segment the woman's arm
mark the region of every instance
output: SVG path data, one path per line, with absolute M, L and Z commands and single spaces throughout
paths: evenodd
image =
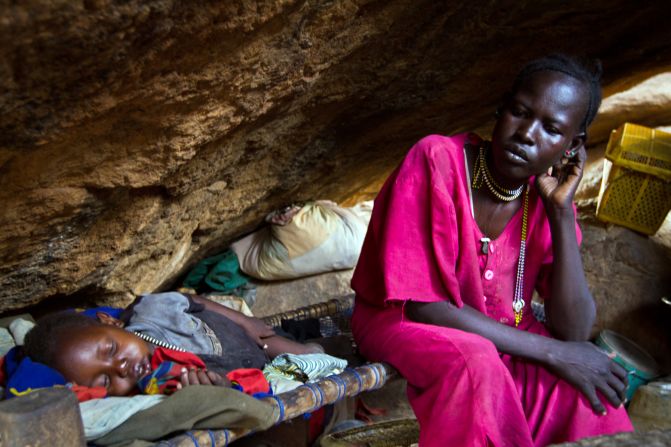
M 545 306 L 548 329 L 558 338 L 569 341 L 584 341 L 588 339 L 596 317 L 596 308 L 591 294 L 588 288 L 584 272 L 575 231 L 575 216 L 572 208 L 552 213 L 550 224 L 552 234 L 553 254 L 553 265 L 550 298 L 545 301 Z
M 257 344 L 265 350 L 271 359 L 282 353 L 302 354 L 317 353 L 324 353 L 323 347 L 314 343 L 309 343 L 303 344 L 280 336 L 275 333 L 271 327 L 258 318 L 246 316 L 240 312 L 236 311 L 197 295 L 192 295 L 191 298 L 194 302 L 204 305 L 205 309 L 218 313 L 228 318 L 242 328 Z
M 590 342 L 567 342 L 522 331 L 509 327 L 489 318 L 466 304 L 461 309 L 448 302 L 423 303 L 410 301 L 405 306 L 406 316 L 413 321 L 458 329 L 479 335 L 493 342 L 498 351 L 542 364 L 557 375 L 573 385 L 587 397 L 595 411 L 603 414 L 606 410 L 595 392 L 599 391 L 615 406 L 619 406 L 624 401 L 626 384 L 626 371 Z
M 581 145 L 575 156 L 566 163 L 554 166 L 552 175 L 542 174 L 537 177 L 537 186 L 548 216 L 552 235 L 553 263 L 551 286 L 551 296 L 545 302 L 548 329 L 558 338 L 569 341 L 583 341 L 588 339 L 596 316 L 596 310 L 593 298 L 587 286 L 575 231 L 575 213 L 573 207 L 573 198 L 582 177 L 584 165 L 587 157 L 585 147 Z
M 265 343 L 262 339 L 276 335 L 272 328 L 261 320 L 257 318 L 247 316 L 242 313 L 219 304 L 199 295 L 189 295 L 194 302 L 204 305 L 205 309 L 222 315 L 226 317 L 244 329 L 247 333 L 259 346 L 263 346 Z

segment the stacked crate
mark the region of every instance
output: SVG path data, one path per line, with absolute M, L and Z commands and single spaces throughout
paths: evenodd
M 654 234 L 662 224 L 671 206 L 671 134 L 631 123 L 626 123 L 611 133 L 606 152 L 606 165 L 597 207 L 597 217 L 604 221 L 614 223 L 650 235 Z

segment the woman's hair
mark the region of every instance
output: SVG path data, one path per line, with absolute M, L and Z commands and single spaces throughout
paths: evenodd
M 83 328 L 101 324 L 96 319 L 71 311 L 62 311 L 45 316 L 37 321 L 37 323 L 26 335 L 23 347 L 23 352 L 34 361 L 50 366 L 55 365 L 59 354 L 59 345 L 68 332 L 74 329 Z
M 563 54 L 557 53 L 533 60 L 525 65 L 514 80 L 511 92 L 516 93 L 529 78 L 535 73 L 542 71 L 555 71 L 566 75 L 575 79 L 585 86 L 589 96 L 589 101 L 585 117 L 581 125 L 580 129 L 583 133 L 595 117 L 602 100 L 600 81 L 602 73 L 602 67 L 599 60 L 589 60 Z

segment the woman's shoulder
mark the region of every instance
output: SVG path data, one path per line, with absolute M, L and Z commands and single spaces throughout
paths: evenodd
M 475 133 L 466 132 L 452 135 L 430 134 L 422 138 L 416 143 L 414 147 L 421 148 L 430 148 L 434 147 L 451 148 L 455 147 L 461 149 L 465 143 L 472 141 L 479 138 Z
M 408 154 L 410 157 L 415 156 L 433 158 L 446 156 L 451 158 L 455 157 L 460 158 L 463 154 L 464 147 L 468 145 L 478 145 L 481 140 L 476 134 L 467 132 L 448 136 L 437 134 L 428 135 L 419 140 L 411 149 Z
M 433 134 L 424 137 L 414 144 L 407 154 L 404 161 L 403 165 L 409 168 L 415 169 L 420 166 L 435 168 L 447 169 L 451 166 L 461 166 L 463 163 L 463 150 L 466 144 L 477 144 L 475 140 L 479 141 L 477 135 L 470 133 L 464 133 L 449 136 Z
M 449 185 L 458 184 L 465 175 L 464 150 L 464 145 L 474 138 L 474 134 L 464 133 L 450 136 L 434 134 L 422 138 L 411 148 L 398 168 L 390 177 L 389 182 L 396 184 L 411 184 L 418 185 L 429 184 L 440 185 L 441 189 L 450 189 Z

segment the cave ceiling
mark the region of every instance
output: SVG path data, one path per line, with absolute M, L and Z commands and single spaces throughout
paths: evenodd
M 225 248 L 233 238 L 256 227 L 265 213 L 289 201 L 320 198 L 349 202 L 372 194 L 414 141 L 428 133 L 448 134 L 468 130 L 488 131 L 497 104 L 518 68 L 529 59 L 554 51 L 577 52 L 602 59 L 604 70 L 604 91 L 607 96 L 671 67 L 670 2 L 596 1 L 451 1 L 402 0 L 382 1 L 185 1 L 27 0 L 19 2 L 0 1 L 0 228 L 0 311 L 20 308 L 46 300 L 83 294 L 107 303 L 126 301 L 134 294 L 166 288 L 199 258 Z M 606 140 L 609 129 L 604 127 L 591 135 L 594 143 Z

